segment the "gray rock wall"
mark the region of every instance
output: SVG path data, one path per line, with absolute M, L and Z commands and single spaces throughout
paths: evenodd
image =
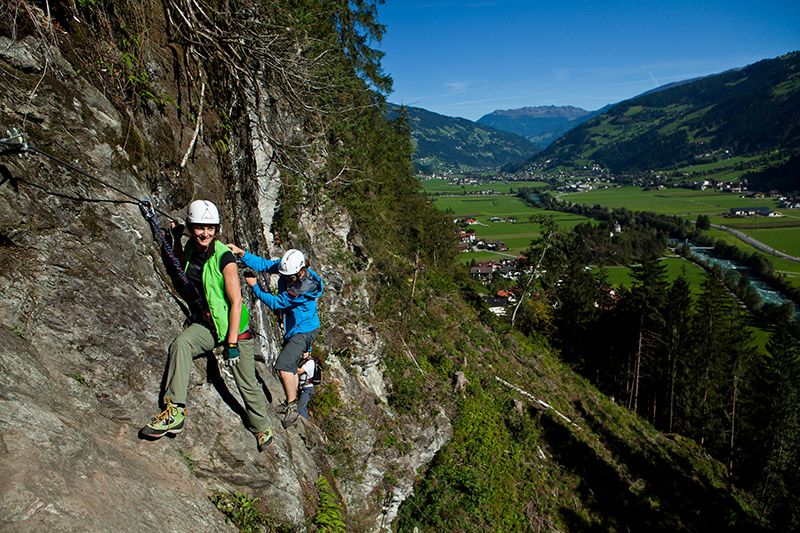
M 389 529 L 400 502 L 409 494 L 415 474 L 449 438 L 449 420 L 441 413 L 431 425 L 398 420 L 387 404 L 381 363 L 383 343 L 370 321 L 370 301 L 366 283 L 370 262 L 344 211 L 324 197 L 302 211 L 299 223 L 304 247 L 328 285 L 321 306 L 323 325 L 319 346 L 328 356 L 326 379 L 338 389 L 343 404 L 337 436 L 346 436 L 346 454 L 330 454 L 330 436 L 312 420 L 283 431 L 278 416 L 271 417 L 276 443 L 262 455 L 240 419 L 241 403 L 233 381 L 209 358 L 197 358 L 190 387 L 187 426 L 179 436 L 152 442 L 137 439 L 137 430 L 155 414 L 168 344 L 181 331 L 183 316 L 145 222 L 130 199 L 39 154 L 0 155 L 4 182 L 0 187 L 0 493 L 0 529 L 18 531 L 125 531 L 144 528 L 162 531 L 231 531 L 208 497 L 215 491 L 243 491 L 257 498 L 274 517 L 302 528 L 312 519 L 316 479 L 333 471 L 353 530 Z M 189 200 L 206 197 L 220 204 L 226 221 L 222 239 L 247 243 L 263 254 L 280 255 L 270 230 L 281 183 L 265 129 L 282 118 L 277 111 L 248 106 L 249 127 L 239 132 L 231 148 L 233 168 L 221 168 L 212 150 L 201 141 L 184 173 L 173 172 L 188 144 L 194 124 L 180 124 L 171 113 L 122 113 L 55 51 L 30 38 L 15 41 L 0 36 L 0 135 L 11 126 L 23 130 L 31 144 L 138 198 L 152 197 L 158 207 L 181 219 Z M 266 361 L 275 360 L 281 338 L 274 316 L 247 296 Z M 406 453 L 382 446 L 380 436 L 386 423 L 401 424 L 413 444 Z M 258 364 L 266 395 L 275 404 L 283 399 L 282 389 L 265 362 Z M 384 474 L 391 470 L 398 482 L 387 485 Z M 357 269 L 341 258 L 360 256 Z

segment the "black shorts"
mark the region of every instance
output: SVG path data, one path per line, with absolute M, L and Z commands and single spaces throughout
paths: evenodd
M 302 360 L 304 353 L 310 350 L 313 342 L 317 334 L 318 330 L 314 330 L 306 333 L 298 333 L 285 340 L 282 350 L 278 357 L 274 367 L 276 371 L 284 371 L 296 374 Z

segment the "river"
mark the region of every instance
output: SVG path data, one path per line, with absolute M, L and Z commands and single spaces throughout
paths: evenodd
M 703 248 L 699 248 L 694 245 L 690 244 L 689 247 L 694 258 L 704 263 L 719 266 L 723 271 L 734 270 L 738 272 L 747 274 L 750 284 L 760 296 L 762 300 L 765 304 L 781 305 L 792 302 L 789 298 L 773 288 L 764 280 L 747 267 L 729 260 L 716 258 L 713 254 L 713 250 Z

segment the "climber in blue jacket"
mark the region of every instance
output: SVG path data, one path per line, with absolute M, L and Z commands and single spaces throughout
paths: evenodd
M 274 366 L 280 377 L 286 396 L 286 402 L 278 409 L 284 416 L 282 423 L 285 428 L 296 423 L 299 416 L 297 396 L 299 378 L 297 372 L 305 353 L 309 352 L 320 326 L 317 310 L 317 300 L 323 292 L 324 284 L 319 275 L 307 266 L 305 257 L 301 251 L 294 249 L 288 250 L 280 260 L 265 259 L 245 251 L 234 244 L 228 244 L 229 249 L 247 266 L 255 271 L 281 275 L 278 282 L 278 293 L 274 295 L 262 289 L 253 274 L 245 274 L 245 280 L 254 292 L 255 296 L 272 310 L 283 315 L 284 341 L 282 350 Z

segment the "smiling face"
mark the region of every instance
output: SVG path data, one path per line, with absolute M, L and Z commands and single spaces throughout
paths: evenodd
M 192 236 L 198 249 L 203 251 L 207 250 L 216 235 L 217 227 L 216 225 L 192 225 L 191 230 Z

